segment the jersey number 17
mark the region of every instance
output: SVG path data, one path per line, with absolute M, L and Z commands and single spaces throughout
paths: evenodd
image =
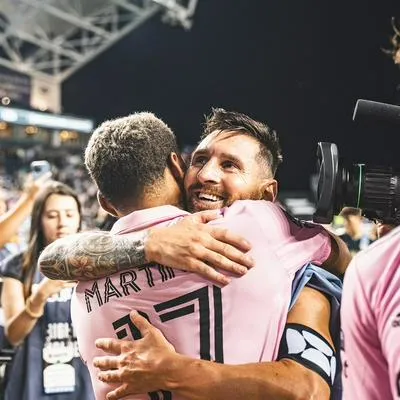
M 211 326 L 213 326 L 214 340 L 214 361 L 222 364 L 224 360 L 223 353 L 223 330 L 222 303 L 221 288 L 214 286 L 212 288 L 212 301 L 214 320 L 212 325 L 211 321 L 209 287 L 208 285 L 199 289 L 178 297 L 155 305 L 154 308 L 158 314 L 162 323 L 167 322 L 196 312 L 195 304 L 196 300 L 198 303 L 200 342 L 200 358 L 206 360 L 212 360 L 211 351 Z M 140 331 L 132 322 L 128 314 L 112 323 L 118 339 L 124 339 L 128 337 L 127 326 L 133 339 L 137 340 L 142 337 Z M 150 400 L 172 400 L 172 396 L 171 392 L 161 391 L 149 393 Z M 141 315 L 150 321 L 148 315 L 142 312 L 138 311 Z

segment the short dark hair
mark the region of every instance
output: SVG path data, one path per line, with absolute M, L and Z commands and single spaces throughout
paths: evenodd
M 347 219 L 351 216 L 357 216 L 361 217 L 362 216 L 361 209 L 352 207 L 344 207 L 341 211 L 339 215 L 346 219 Z
M 274 176 L 279 165 L 283 160 L 281 149 L 276 131 L 274 130 L 264 123 L 257 121 L 246 115 L 238 112 L 231 111 L 227 111 L 221 108 L 213 108 L 211 113 L 206 119 L 201 139 L 203 139 L 215 131 L 225 132 L 230 131 L 238 132 L 255 138 L 260 144 L 260 158 L 265 161 L 271 170 Z
M 88 143 L 85 153 L 85 163 L 90 175 L 95 182 L 102 195 L 118 208 L 129 207 L 133 205 L 142 198 L 145 192 L 156 190 L 157 184 L 163 179 L 165 170 L 168 164 L 168 160 L 172 152 L 179 152 L 176 138 L 171 129 L 160 119 L 150 112 L 139 112 L 128 116 L 103 122 L 93 133 Z

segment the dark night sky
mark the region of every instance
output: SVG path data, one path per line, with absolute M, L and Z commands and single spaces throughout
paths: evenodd
M 394 15 L 400 16 L 400 1 L 344 0 L 337 2 L 302 0 L 199 0 L 193 28 L 189 32 L 162 23 L 159 16 L 147 22 L 75 74 L 63 86 L 63 112 L 92 117 L 99 123 L 106 118 L 122 116 L 134 111 L 149 110 L 161 117 L 173 128 L 182 143 L 196 143 L 204 116 L 213 105 L 243 112 L 266 122 L 277 130 L 280 136 L 285 159 L 279 173 L 281 189 L 308 189 L 309 174 L 315 170 L 317 141 L 332 141 L 338 144 L 340 154 L 350 161 L 380 162 L 394 159 L 393 149 L 400 145 L 400 134 L 384 133 L 376 127 L 357 127 L 352 121 L 353 108 L 358 97 L 394 104 L 396 87 L 400 82 L 400 71 L 379 48 L 388 46 L 391 32 L 390 17 Z

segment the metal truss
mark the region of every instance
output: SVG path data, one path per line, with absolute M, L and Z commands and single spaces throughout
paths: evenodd
M 0 65 L 36 78 L 45 79 L 58 84 L 66 79 L 79 69 L 158 12 L 162 13 L 164 22 L 181 25 L 186 29 L 190 29 L 197 4 L 197 0 L 42 0 L 0 0 Z

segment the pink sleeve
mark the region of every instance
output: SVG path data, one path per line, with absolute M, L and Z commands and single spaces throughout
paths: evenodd
M 378 304 L 373 306 L 377 311 L 376 316 L 381 345 L 383 356 L 386 360 L 392 395 L 393 399 L 400 399 L 400 268 L 397 263 L 390 271 L 386 271 L 382 274 L 385 279 L 384 284 L 379 289 L 376 298 L 382 293 L 383 294 Z
M 263 233 L 263 240 L 273 249 L 283 267 L 292 275 L 300 269 L 306 264 L 311 262 L 317 265 L 321 265 L 329 257 L 331 250 L 331 240 L 329 234 L 322 226 L 314 224 L 306 223 L 300 221 L 288 214 L 279 206 L 271 202 L 261 201 L 237 201 L 229 209 L 227 214 L 241 214 L 249 216 L 253 224 L 257 223 L 260 227 Z
M 294 274 L 304 265 L 308 263 L 319 265 L 323 264 L 329 257 L 331 250 L 331 238 L 327 231 L 320 225 L 301 221 L 289 214 L 280 207 L 276 206 L 274 215 L 275 223 L 279 228 L 273 232 L 274 236 L 277 255 L 290 274 Z M 263 226 L 265 230 L 270 229 L 267 222 L 271 220 L 266 213 L 265 219 L 266 223 Z M 264 223 L 261 219 L 260 223 Z
M 331 251 L 331 239 L 327 231 L 322 226 L 307 224 L 303 226 L 297 226 L 292 221 L 291 234 L 282 238 L 281 244 L 277 250 L 277 254 L 284 262 L 286 267 L 291 274 L 297 272 L 299 264 L 302 266 L 308 263 L 312 263 L 319 266 L 327 260 Z

